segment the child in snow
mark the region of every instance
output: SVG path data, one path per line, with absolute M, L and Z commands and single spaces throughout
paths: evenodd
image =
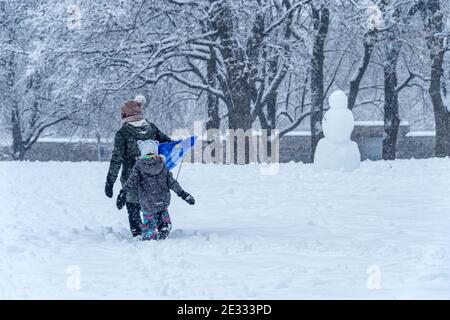
M 191 205 L 195 203 L 194 198 L 182 189 L 164 163 L 163 158 L 158 155 L 158 141 L 146 140 L 144 141 L 137 141 L 141 156 L 134 166 L 130 176 L 120 192 L 117 201 L 117 208 L 122 209 L 126 202 L 126 194 L 137 189 L 139 197 L 139 201 L 143 212 L 143 223 L 141 227 L 143 240 L 158 240 L 165 239 L 168 235 L 172 227 L 168 211 L 168 207 L 170 203 L 170 188 L 181 198 Z

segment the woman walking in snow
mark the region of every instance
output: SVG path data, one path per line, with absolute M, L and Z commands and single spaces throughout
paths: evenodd
M 128 179 L 134 166 L 136 161 L 139 157 L 140 153 L 137 143 L 138 140 L 155 140 L 159 142 L 168 142 L 172 141 L 169 137 L 160 131 L 155 125 L 144 118 L 143 111 L 146 97 L 138 96 L 133 100 L 127 101 L 121 108 L 122 127 L 115 134 L 114 148 L 105 185 L 105 193 L 107 197 L 112 198 L 113 194 L 113 187 L 121 167 L 122 169 L 120 180 L 123 185 Z M 137 236 L 141 234 L 141 223 L 139 199 L 136 191 L 131 191 L 127 193 L 126 202 L 130 227 L 133 237 Z

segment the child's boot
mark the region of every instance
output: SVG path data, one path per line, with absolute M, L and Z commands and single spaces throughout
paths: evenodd
M 163 240 L 167 238 L 172 228 L 171 220 L 167 209 L 163 211 L 157 213 L 158 227 L 158 240 Z

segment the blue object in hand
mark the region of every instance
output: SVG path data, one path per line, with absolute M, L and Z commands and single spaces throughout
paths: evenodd
M 169 170 L 171 170 L 176 167 L 176 166 L 186 154 L 194 145 L 196 141 L 197 137 L 196 136 L 192 136 L 186 139 L 172 142 L 167 142 L 159 144 L 158 150 L 159 154 L 164 156 L 165 160 L 164 161 Z

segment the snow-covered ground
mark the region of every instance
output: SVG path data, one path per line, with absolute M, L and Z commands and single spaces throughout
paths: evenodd
M 316 172 L 311 165 L 295 164 L 281 165 L 278 174 L 270 176 L 260 174 L 259 166 L 184 165 L 180 178 L 181 185 L 196 197 L 197 205 L 189 206 L 174 196 L 170 211 L 174 225 L 171 239 L 161 242 L 139 242 L 131 240 L 125 211 L 117 211 L 114 202 L 103 195 L 107 163 L 26 163 L 0 162 L 0 298 L 260 298 L 264 299 L 303 298 L 450 298 L 450 159 L 431 159 L 388 162 L 364 162 L 359 170 L 351 173 L 335 172 Z M 120 188 L 116 183 L 115 196 Z

